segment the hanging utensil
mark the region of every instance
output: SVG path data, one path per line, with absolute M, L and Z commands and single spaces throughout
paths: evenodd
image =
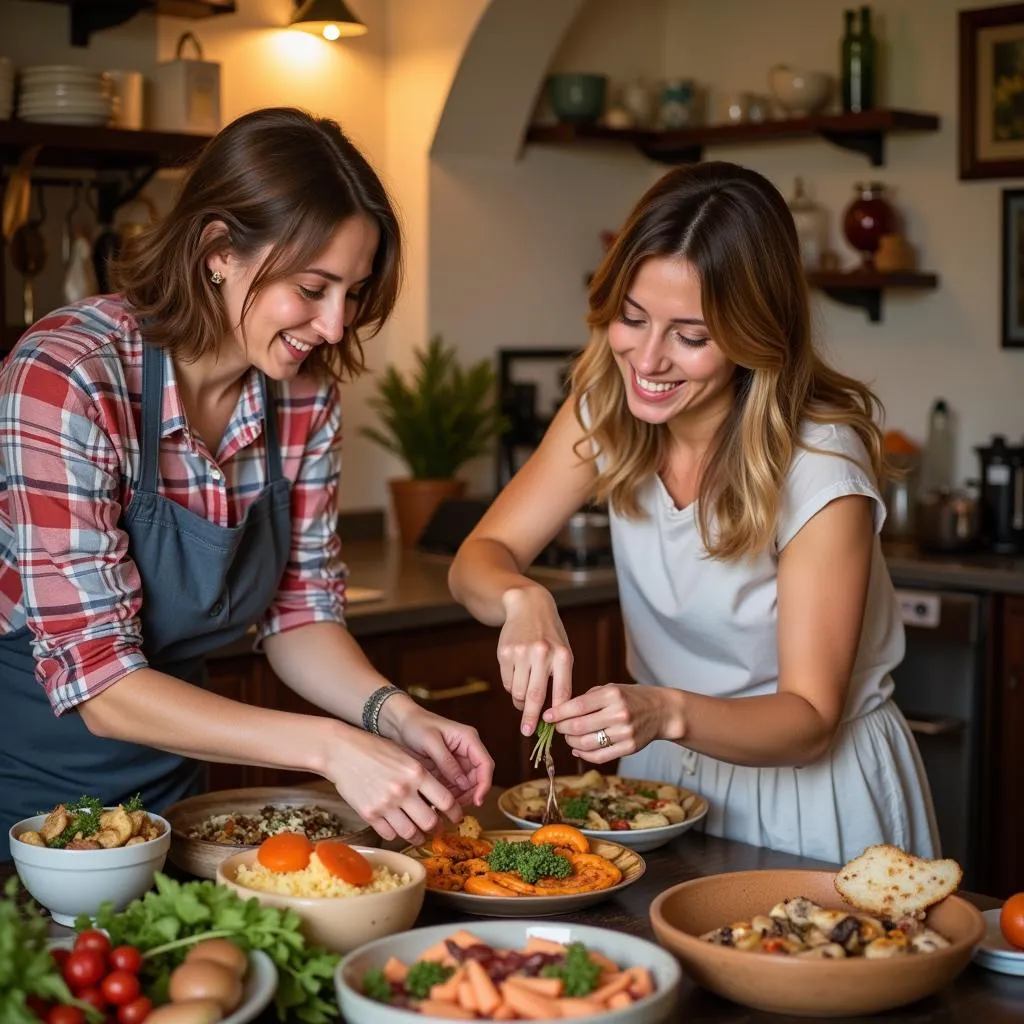
M 42 187 L 37 186 L 29 192 L 31 211 L 31 200 L 33 193 L 37 199 L 38 215 L 33 217 L 29 211 L 28 219 L 14 231 L 9 244 L 12 265 L 23 278 L 23 323 L 30 326 L 35 320 L 33 281 L 46 265 L 48 253 L 45 238 L 41 230 L 46 214 Z
M 76 217 L 83 207 L 82 196 L 83 183 L 75 182 L 73 186 L 72 200 L 64 219 L 61 243 L 61 255 L 62 263 L 66 268 L 70 262 L 72 254 L 72 245 L 76 236 L 80 233 L 76 223 Z
M 18 165 L 9 178 L 4 195 L 2 217 L 2 232 L 5 240 L 10 241 L 19 227 L 25 223 L 29 216 L 31 200 L 31 175 L 35 160 L 41 148 L 38 143 L 23 151 Z

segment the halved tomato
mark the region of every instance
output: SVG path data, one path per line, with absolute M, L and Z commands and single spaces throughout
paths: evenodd
M 272 872 L 290 873 L 302 870 L 307 867 L 314 848 L 313 844 L 304 834 L 289 832 L 282 832 L 266 839 L 260 846 L 257 853 L 258 862 Z
M 1000 925 L 1003 935 L 1009 943 L 1019 949 L 1024 950 L 1024 892 L 1020 892 L 1013 895 L 1004 903 L 1000 915 Z
M 373 866 L 361 853 L 347 844 L 337 841 L 322 841 L 316 844 L 316 852 L 320 861 L 331 874 L 352 885 L 365 885 L 371 881 L 373 874 Z

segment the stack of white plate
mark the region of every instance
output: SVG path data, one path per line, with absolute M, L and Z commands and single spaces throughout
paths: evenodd
M 1002 934 L 999 922 L 1000 910 L 994 909 L 983 912 L 987 927 L 986 936 L 974 952 L 974 961 L 989 970 L 1011 975 L 1024 976 L 1024 951 L 1010 945 Z
M 111 93 L 103 72 L 82 67 L 62 65 L 41 65 L 26 68 L 21 72 L 17 114 L 21 120 L 51 124 L 94 126 L 107 124 L 112 116 Z
M 13 111 L 14 91 L 14 63 L 9 57 L 0 57 L 0 120 L 9 119 Z

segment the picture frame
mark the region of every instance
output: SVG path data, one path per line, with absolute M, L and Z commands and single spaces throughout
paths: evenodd
M 1002 195 L 1002 333 L 1002 348 L 1024 348 L 1024 188 L 1003 190 Z
M 959 11 L 959 179 L 986 179 L 1024 176 L 1024 88 L 1018 85 L 1024 73 L 1024 2 L 1001 6 Z

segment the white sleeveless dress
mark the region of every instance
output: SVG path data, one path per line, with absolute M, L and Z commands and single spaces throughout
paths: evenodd
M 840 453 L 869 464 L 861 441 L 849 426 L 806 424 L 802 440 L 826 453 L 798 450 L 785 485 L 775 548 L 749 561 L 727 563 L 706 557 L 692 505 L 678 510 L 659 477 L 651 480 L 639 495 L 648 519 L 628 520 L 611 513 L 612 537 L 631 677 L 641 684 L 672 687 L 724 698 L 774 694 L 778 684 L 777 615 L 777 554 L 813 516 L 835 498 L 853 494 L 869 496 L 874 501 L 876 536 L 863 627 L 843 720 L 829 751 L 815 763 L 801 767 L 746 768 L 705 756 L 668 741 L 656 741 L 620 763 L 622 775 L 661 780 L 698 790 L 711 804 L 704 826 L 709 834 L 837 863 L 846 862 L 873 843 L 888 842 L 923 857 L 939 856 L 938 834 L 927 781 L 914 738 L 891 698 L 894 686 L 890 672 L 903 658 L 905 641 L 894 592 L 878 538 L 886 511 L 870 475 Z

